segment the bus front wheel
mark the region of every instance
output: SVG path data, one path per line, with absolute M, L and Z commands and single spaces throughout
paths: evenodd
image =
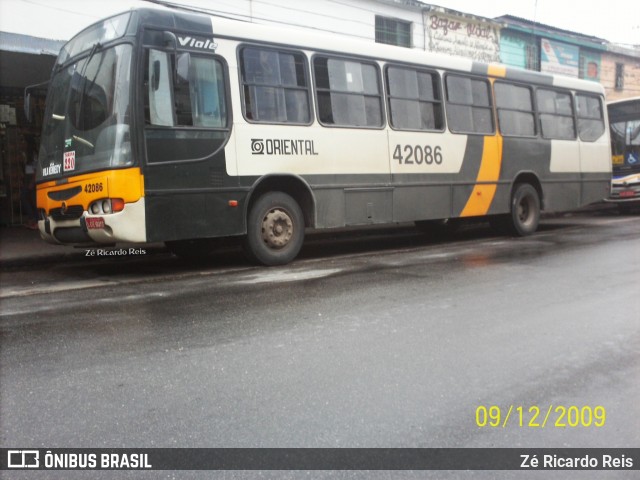
M 247 234 L 243 242 L 245 253 L 251 261 L 268 266 L 284 265 L 292 261 L 300 251 L 304 240 L 304 219 L 302 211 L 297 202 L 290 196 L 282 192 L 270 192 L 261 196 L 251 208 L 247 220 Z

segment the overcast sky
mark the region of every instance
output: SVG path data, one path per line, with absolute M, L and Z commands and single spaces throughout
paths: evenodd
M 489 18 L 509 14 L 567 30 L 598 37 L 620 44 L 636 45 L 640 44 L 640 0 L 606 0 L 601 2 L 572 0 L 438 0 L 431 3 L 448 8 Z M 0 0 L 0 31 L 19 33 L 48 38 L 66 40 L 85 27 L 103 17 L 129 9 L 138 0 Z M 210 0 L 205 4 L 210 8 L 215 8 L 216 0 Z M 305 0 L 290 0 L 299 7 Z M 188 4 L 193 0 L 174 0 L 172 1 Z

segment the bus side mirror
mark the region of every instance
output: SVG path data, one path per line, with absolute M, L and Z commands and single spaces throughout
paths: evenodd
M 24 90 L 24 102 L 23 106 L 26 119 L 27 123 L 31 123 L 33 121 L 31 95 L 32 95 L 32 91 L 36 89 L 40 89 L 48 86 L 49 82 L 50 81 L 46 81 L 41 83 L 27 86 Z
M 31 93 L 29 92 L 25 89 L 24 102 L 24 112 L 27 123 L 31 123 L 32 121 L 31 108 Z
M 175 34 L 169 31 L 164 31 L 163 34 L 163 41 L 165 42 L 165 46 L 168 47 L 173 48 L 175 51 L 177 48 L 177 39 Z

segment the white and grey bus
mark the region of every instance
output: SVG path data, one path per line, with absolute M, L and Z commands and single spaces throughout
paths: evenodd
M 39 157 L 38 180 L 39 229 L 49 242 L 73 245 L 96 245 L 123 242 L 164 242 L 176 252 L 193 252 L 220 237 L 240 237 L 250 259 L 269 266 L 293 261 L 301 248 L 306 228 L 322 229 L 355 225 L 410 222 L 427 225 L 434 220 L 484 216 L 522 236 L 537 230 L 541 210 L 569 210 L 600 200 L 609 194 L 611 174 L 610 145 L 603 90 L 598 83 L 480 63 L 467 59 L 284 28 L 277 28 L 170 8 L 137 9 L 101 21 L 76 35 L 61 51 L 51 77 Z

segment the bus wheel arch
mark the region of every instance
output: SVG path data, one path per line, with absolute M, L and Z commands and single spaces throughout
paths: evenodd
M 511 194 L 512 197 L 514 193 L 519 184 L 528 184 L 532 186 L 537 192 L 540 203 L 540 209 L 544 211 L 544 197 L 543 192 L 542 185 L 537 175 L 533 173 L 529 172 L 524 172 L 517 175 L 512 185 Z
M 541 183 L 536 175 L 532 173 L 521 173 L 516 177 L 511 190 L 508 220 L 507 224 L 509 233 L 519 236 L 526 236 L 534 233 L 538 228 L 541 212 L 543 208 L 543 195 Z
M 306 227 L 316 227 L 316 201 L 310 187 L 304 180 L 299 177 L 288 175 L 270 175 L 260 178 L 254 185 L 247 199 L 245 211 L 245 219 L 248 218 L 249 213 L 254 204 L 263 195 L 269 192 L 282 192 L 292 197 L 298 204 L 301 207 Z
M 247 204 L 246 222 L 247 222 L 246 234 L 242 241 L 245 253 L 252 262 L 268 266 L 283 265 L 292 261 L 300 251 L 304 238 L 304 227 L 314 225 L 315 218 L 314 209 L 315 204 L 311 191 L 304 182 L 296 178 L 280 177 L 267 177 L 253 189 Z
M 518 236 L 527 236 L 532 234 L 537 230 L 543 206 L 543 196 L 541 184 L 538 178 L 533 174 L 529 173 L 525 173 L 517 176 L 512 186 L 509 197 L 509 206 L 507 214 L 499 215 L 490 218 L 490 222 L 493 227 L 500 232 Z

